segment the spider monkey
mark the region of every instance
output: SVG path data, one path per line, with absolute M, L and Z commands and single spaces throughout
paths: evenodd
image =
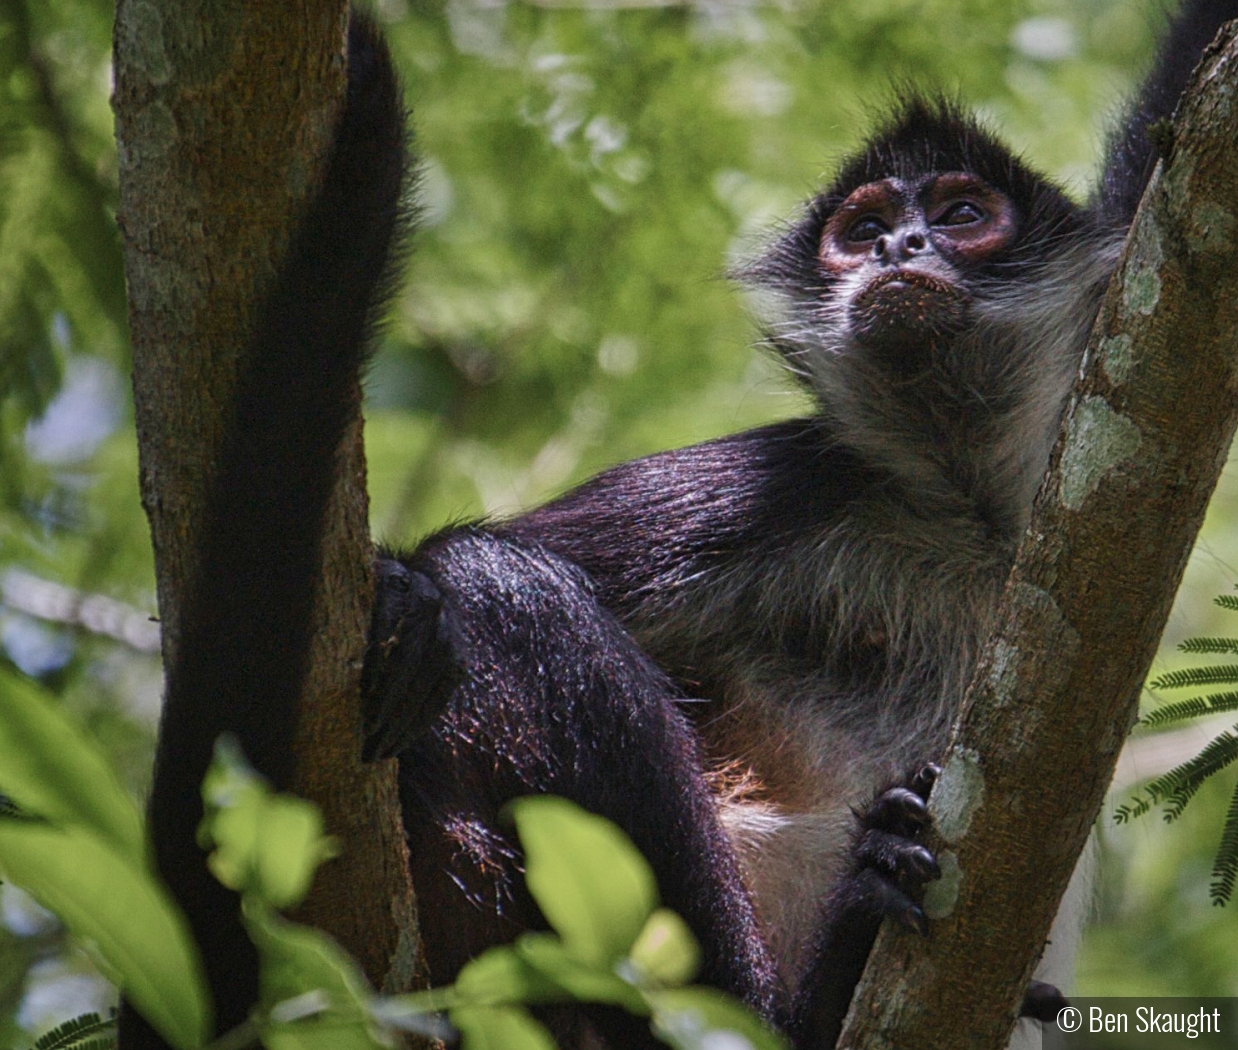
M 703 980 L 746 999 L 804 1049 L 832 1047 L 879 923 L 887 914 L 921 930 L 918 890 L 938 869 L 917 838 L 938 759 L 1026 523 L 1088 331 L 1155 159 L 1146 129 L 1170 113 L 1200 53 L 1238 3 L 1189 0 L 1167 29 L 1152 71 L 1110 144 L 1099 186 L 1082 206 L 1035 172 L 954 101 L 908 94 L 770 248 L 737 275 L 779 301 L 766 338 L 814 400 L 811 415 L 618 465 L 523 517 L 443 530 L 409 552 L 379 551 L 370 647 L 363 672 L 369 758 L 396 756 L 411 866 L 432 980 L 448 982 L 468 958 L 544 921 L 521 886 L 519 849 L 499 812 L 516 795 L 553 791 L 619 823 L 651 860 L 664 902 L 684 915 L 703 945 Z M 223 450 L 161 727 L 150 813 L 157 861 L 201 938 L 222 1031 L 243 1018 L 257 995 L 253 953 L 235 919 L 235 900 L 206 876 L 192 832 L 201 805 L 196 793 L 215 735 L 231 730 L 259 769 L 282 787 L 291 781 L 290 742 L 309 638 L 311 585 L 334 452 L 403 227 L 399 190 L 407 172 L 402 106 L 385 47 L 366 21 L 353 16 L 348 97 L 320 199 L 309 212 L 262 318 Z M 582 1008 L 548 1018 L 562 1046 L 655 1046 L 638 1021 Z M 121 1046 L 162 1045 L 138 1019 L 126 1014 Z M 1024 1010 L 1042 1015 L 1060 1001 L 1055 988 L 1033 984 Z

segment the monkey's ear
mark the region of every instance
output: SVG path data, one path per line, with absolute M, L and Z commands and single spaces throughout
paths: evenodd
M 364 732 L 363 757 L 366 761 L 395 756 L 426 731 L 445 708 L 453 691 L 463 678 L 468 659 L 466 639 L 455 626 L 439 589 L 426 573 L 413 571 L 394 559 L 380 559 L 377 569 L 376 592 L 367 656 L 361 680 L 364 700 Z

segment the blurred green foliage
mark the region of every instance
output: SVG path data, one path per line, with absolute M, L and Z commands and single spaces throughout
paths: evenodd
M 455 518 L 527 507 L 609 463 L 803 410 L 802 399 L 760 351 L 746 298 L 723 278 L 729 266 L 753 253 L 858 140 L 895 85 L 907 83 L 953 92 L 973 105 L 1038 166 L 1084 196 L 1110 119 L 1147 59 L 1158 22 L 1153 0 L 706 0 L 539 0 L 533 3 L 379 0 L 376 5 L 404 73 L 422 160 L 423 228 L 370 381 L 367 437 L 375 535 L 399 544 Z M 137 792 L 146 776 L 159 673 L 138 629 L 155 609 L 148 535 L 136 492 L 136 457 L 127 389 L 122 268 L 111 216 L 116 201 L 114 147 L 108 102 L 111 5 L 103 0 L 0 0 L 0 660 L 39 678 L 118 753 Z M 1099 927 L 1080 960 L 1085 991 L 1186 989 L 1238 995 L 1235 912 L 1208 908 L 1206 873 L 1221 815 L 1199 807 L 1172 830 L 1149 822 L 1104 834 L 1108 863 Z M 1238 558 L 1227 545 L 1238 491 L 1225 482 L 1171 634 L 1209 634 L 1210 598 L 1238 577 Z M 13 569 L 63 588 L 59 602 L 13 584 Z M 103 624 L 64 595 L 123 602 Z
M 506 511 L 533 503 L 607 463 L 800 410 L 803 405 L 763 357 L 749 349 L 755 337 L 742 296 L 722 278 L 729 264 L 750 255 L 858 139 L 895 84 L 911 83 L 957 93 L 975 104 L 1053 174 L 1084 190 L 1106 112 L 1142 61 L 1150 39 L 1147 12 L 1133 4 L 935 0 L 783 4 L 630 5 L 406 4 L 393 0 L 380 6 L 407 77 L 423 161 L 426 217 L 391 346 L 376 368 L 370 390 L 385 449 L 414 448 L 414 483 L 375 495 L 376 526 L 388 539 L 409 540 L 454 514 Z M 374 468 L 383 479 L 409 467 L 389 465 L 375 441 Z M 380 418 L 391 408 L 402 409 L 399 423 Z

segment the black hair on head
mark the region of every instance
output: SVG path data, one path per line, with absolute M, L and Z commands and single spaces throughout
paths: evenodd
M 1023 164 L 1010 149 L 958 102 L 943 96 L 927 96 L 903 90 L 896 98 L 895 106 L 860 150 L 845 160 L 825 196 L 840 201 L 861 185 L 887 178 L 912 179 L 934 172 L 967 171 L 1018 197 L 1042 188 L 1046 180 Z

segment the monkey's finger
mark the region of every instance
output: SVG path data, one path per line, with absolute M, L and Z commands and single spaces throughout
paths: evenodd
M 922 935 L 926 935 L 928 931 L 927 919 L 921 907 L 907 894 L 875 871 L 869 869 L 856 876 L 857 887 L 866 899 L 871 910 L 882 917 L 890 917 L 901 925 Z
M 927 806 L 923 798 L 913 790 L 902 786 L 892 788 L 882 793 L 861 817 L 862 826 L 903 834 L 906 838 L 914 834 L 929 823 Z
M 919 770 L 911 780 L 909 787 L 926 801 L 942 771 L 941 766 L 935 763 L 928 763 Z
M 855 849 L 855 857 L 864 867 L 876 870 L 886 875 L 904 877 L 917 886 L 940 877 L 940 868 L 933 854 L 924 846 L 904 837 L 878 830 L 870 830 L 863 835 Z

